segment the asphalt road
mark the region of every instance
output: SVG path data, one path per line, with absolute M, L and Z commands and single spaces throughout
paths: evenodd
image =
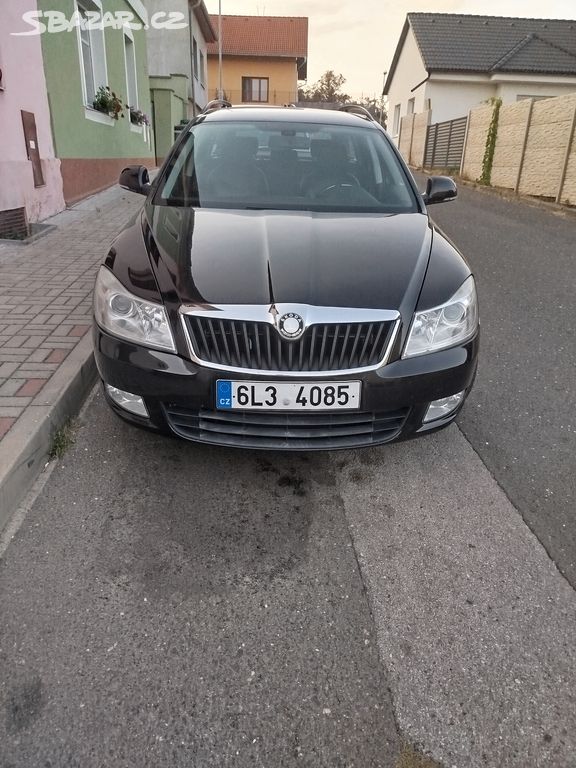
M 576 217 L 461 186 L 457 202 L 430 207 L 433 218 L 465 255 L 477 277 L 481 306 L 482 342 L 480 367 L 475 387 L 458 425 L 568 580 L 576 588 Z
M 266 455 L 199 447 L 135 430 L 116 420 L 98 395 L 89 407 L 77 441 L 41 493 L 0 568 L 0 692 L 0 764 L 2 768 L 124 766 L 160 768 L 187 766 L 394 766 L 401 751 L 384 670 L 379 662 L 375 630 L 330 459 L 325 456 Z
M 370 450 L 322 455 L 265 454 L 205 448 L 141 432 L 115 419 L 97 393 L 80 420 L 75 444 L 57 465 L 0 560 L 0 768 L 267 766 L 422 768 L 399 757 L 404 739 L 448 768 L 572 768 L 576 763 L 576 594 L 548 553 L 566 570 L 574 551 L 569 539 L 571 466 L 568 391 L 574 392 L 573 357 L 569 352 L 571 316 L 552 313 L 570 297 L 570 262 L 556 230 L 570 233 L 575 224 L 548 213 L 464 189 L 460 200 L 433 212 L 466 253 L 479 277 L 484 334 L 480 378 L 457 426 L 420 440 Z M 545 260 L 537 255 L 549 232 L 552 244 Z M 546 481 L 554 500 L 540 499 L 540 484 Z

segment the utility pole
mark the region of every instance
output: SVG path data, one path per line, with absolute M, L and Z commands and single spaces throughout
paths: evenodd
M 222 21 L 221 4 L 221 0 L 219 0 L 218 9 L 218 36 L 219 68 L 219 79 L 218 98 L 223 100 L 222 75 Z
M 387 73 L 389 72 L 385 71 L 383 73 L 383 83 L 381 99 L 381 104 L 380 125 L 384 127 L 384 112 L 385 96 L 384 92 L 386 80 Z

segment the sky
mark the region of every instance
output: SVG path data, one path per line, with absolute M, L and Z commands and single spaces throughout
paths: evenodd
M 275 15 L 280 16 L 309 16 L 309 42 L 308 84 L 313 83 L 329 68 L 347 77 L 343 90 L 353 97 L 381 95 L 384 71 L 388 71 L 407 12 L 438 12 L 544 18 L 576 19 L 576 0 L 221 0 L 223 14 Z M 204 0 L 210 13 L 218 13 L 218 0 Z

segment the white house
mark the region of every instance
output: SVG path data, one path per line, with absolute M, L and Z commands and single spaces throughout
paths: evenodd
M 188 25 L 179 29 L 155 29 L 152 25 L 148 32 L 147 46 L 149 74 L 151 78 L 169 78 L 174 75 L 187 77 L 188 117 L 191 117 L 206 106 L 208 100 L 207 75 L 207 44 L 216 41 L 216 33 L 211 23 L 210 18 L 203 0 L 172 0 L 167 7 L 166 0 L 145 0 L 150 16 L 158 12 L 164 12 L 169 6 L 170 11 L 182 14 Z
M 397 141 L 401 118 L 408 114 L 431 110 L 430 123 L 436 123 L 466 116 L 471 108 L 493 97 L 501 97 L 504 104 L 527 98 L 546 98 L 576 91 L 576 21 L 514 18 L 431 13 L 409 13 L 406 19 L 384 87 L 384 93 L 389 99 L 389 132 Z

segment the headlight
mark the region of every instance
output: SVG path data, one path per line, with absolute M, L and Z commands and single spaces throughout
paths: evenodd
M 97 276 L 94 294 L 94 312 L 97 323 L 104 329 L 116 336 L 147 346 L 176 352 L 176 350 L 164 305 L 146 301 L 131 294 L 114 276 L 107 268 L 102 266 Z
M 403 357 L 409 357 L 437 351 L 466 341 L 474 335 L 478 326 L 478 307 L 474 279 L 470 275 L 449 301 L 442 305 L 425 311 L 415 313 Z

